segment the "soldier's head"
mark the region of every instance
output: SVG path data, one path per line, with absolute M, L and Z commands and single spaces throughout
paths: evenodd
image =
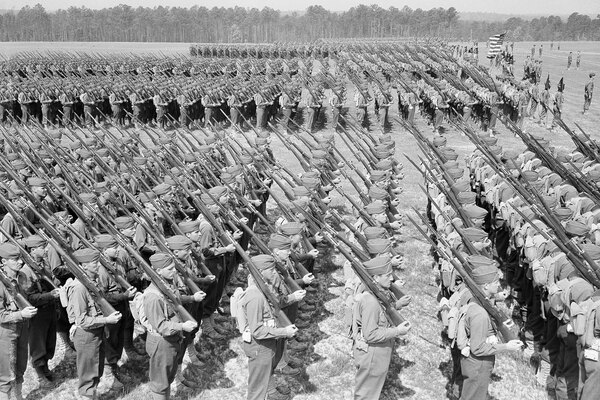
M 467 259 L 473 267 L 472 274 L 473 281 L 481 288 L 486 297 L 491 298 L 500 291 L 500 271 L 498 268 L 498 264 L 495 260 L 479 255 L 466 257 Z
M 95 236 L 94 240 L 98 248 L 101 249 L 103 255 L 110 259 L 114 259 L 117 257 L 118 249 L 118 243 L 116 239 L 111 235 L 105 234 Z
M 28 183 L 31 187 L 31 191 L 35 196 L 39 198 L 43 198 L 46 197 L 47 193 L 46 186 L 46 181 L 43 179 L 35 177 L 32 177 L 28 179 Z
M 176 257 L 181 260 L 186 260 L 190 256 L 191 252 L 192 245 L 193 243 L 191 239 L 183 235 L 178 235 L 171 237 L 166 240 L 168 246 L 173 252 Z
M 41 260 L 46 254 L 46 249 L 47 241 L 38 235 L 31 235 L 24 239 L 23 240 L 25 244 L 29 250 L 31 256 L 36 260 Z
M 125 237 L 133 238 L 135 234 L 136 229 L 135 228 L 135 221 L 130 217 L 126 216 L 122 216 L 115 219 L 115 226 Z
M 74 252 L 73 255 L 76 261 L 80 263 L 85 273 L 91 278 L 95 278 L 98 274 L 100 253 L 98 250 L 90 248 L 84 248 Z
M 386 289 L 390 287 L 393 281 L 393 276 L 392 272 L 391 259 L 386 256 L 379 256 L 367 261 L 363 264 L 368 274 L 373 277 L 373 280 L 382 287 Z
M 274 285 L 282 279 L 276 269 L 276 260 L 273 256 L 262 254 L 263 255 L 258 255 L 251 258 L 252 261 L 260 272 L 263 277 L 269 284 Z
M 268 243 L 268 247 L 272 250 L 274 256 L 281 260 L 288 260 L 290 255 L 292 241 L 290 238 L 280 234 L 273 234 L 270 238 Z
M 7 242 L 0 244 L 0 257 L 2 260 L 2 265 L 6 273 L 14 275 L 22 268 L 23 264 L 18 247 L 10 243 Z
M 157 272 L 161 277 L 170 282 L 173 281 L 176 276 L 177 272 L 175 266 L 175 262 L 171 255 L 164 253 L 156 253 L 151 256 L 149 260 L 152 266 Z

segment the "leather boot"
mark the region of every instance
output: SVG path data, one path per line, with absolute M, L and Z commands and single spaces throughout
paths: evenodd
M 22 389 L 22 383 L 14 383 L 14 386 L 12 390 L 14 397 L 15 400 L 23 400 Z
M 105 393 L 111 390 L 117 391 L 122 390 L 124 386 L 118 379 L 116 375 L 116 365 L 107 365 L 101 378 L 98 387 L 99 393 Z
M 54 387 L 52 383 L 47 377 L 42 367 L 35 367 L 34 369 L 38 382 L 38 388 L 41 389 L 48 389 Z

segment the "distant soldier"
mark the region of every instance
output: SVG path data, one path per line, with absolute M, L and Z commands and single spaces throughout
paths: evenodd
M 584 101 L 583 110 L 582 114 L 586 114 L 585 113 L 589 108 L 591 104 L 593 94 L 595 73 L 593 72 L 589 74 L 589 80 L 587 84 L 585 85 L 584 94 Z
M 563 82 L 563 78 L 562 77 L 557 86 L 557 92 L 554 97 L 554 102 L 553 111 L 554 117 L 552 122 L 551 129 L 552 131 L 556 126 L 558 121 L 561 117 L 563 107 L 564 97 L 563 92 L 565 86 Z
M 531 58 L 533 58 L 535 54 L 536 45 L 534 43 L 531 49 Z
M 580 66 L 581 60 L 581 53 L 582 52 L 578 51 L 576 59 L 576 68 L 578 71 Z
M 331 128 L 337 131 L 337 127 L 343 104 L 344 100 L 345 88 L 342 84 L 332 89 L 332 94 L 329 100 L 329 104 L 331 105 L 332 109 L 332 121 Z
M 550 94 L 549 90 L 550 86 L 549 74 L 544 87 L 544 89 L 540 94 L 540 104 L 541 106 L 539 114 L 538 124 L 544 126 L 546 125 L 546 121 L 547 113 L 549 106 L 550 98 Z
M 572 52 L 569 52 L 567 62 L 567 68 L 569 71 L 572 63 Z
M 539 52 L 539 58 L 543 57 L 542 56 L 543 50 L 543 44 L 541 44 L 538 50 Z

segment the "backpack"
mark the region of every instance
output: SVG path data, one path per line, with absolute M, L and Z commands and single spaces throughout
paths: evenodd
M 136 293 L 135 297 L 130 302 L 130 309 L 135 322 L 137 322 L 147 330 L 151 331 L 152 329 L 147 318 L 145 314 L 144 307 L 144 303 L 145 293 L 144 292 L 140 293 Z
M 71 324 L 75 324 L 75 316 L 73 311 L 70 305 L 70 298 L 72 295 L 73 289 L 75 284 L 75 280 L 69 277 L 62 287 L 60 293 L 60 299 L 61 305 L 67 310 L 68 319 Z
M 468 303 L 460 307 L 459 313 L 457 318 L 457 322 L 455 338 L 455 342 L 458 348 L 466 358 L 470 353 L 470 339 L 466 327 L 466 314 L 469 308 L 473 303 Z
M 247 328 L 248 330 L 248 323 L 246 318 L 246 314 L 243 309 L 244 303 L 244 299 L 247 291 L 238 286 L 230 298 L 230 313 L 232 317 L 236 320 L 237 328 L 240 333 L 244 333 Z
M 461 303 L 462 296 L 470 290 L 465 286 L 460 290 L 452 294 L 448 300 L 448 305 L 449 309 L 447 317 L 447 334 L 449 339 L 452 340 L 456 339 L 457 330 L 458 326 L 458 319 L 460 315 Z
M 589 299 L 579 304 L 580 312 L 575 317 L 573 321 L 574 333 L 579 336 L 580 343 L 584 349 L 594 346 L 598 340 L 594 334 L 597 308 L 600 307 L 600 300 L 594 301 Z

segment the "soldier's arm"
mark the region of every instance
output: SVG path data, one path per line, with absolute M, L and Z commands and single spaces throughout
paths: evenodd
M 164 314 L 165 307 L 164 300 L 154 293 L 146 293 L 144 296 L 144 312 L 149 323 L 153 329 L 163 337 L 167 337 L 179 334 L 182 330 L 182 323 L 169 319 L 167 315 Z
M 4 305 L 6 301 L 6 297 L 8 294 L 3 284 L 0 284 L 0 324 L 9 323 L 13 323 L 22 321 L 23 319 L 20 311 L 11 311 L 5 308 Z
M 379 326 L 379 320 L 381 308 L 376 298 L 371 295 L 365 295 L 361 300 L 362 332 L 364 340 L 369 344 L 383 343 L 398 336 L 398 332 L 395 327 L 385 328 Z
M 490 323 L 490 318 L 489 316 L 483 307 L 471 306 L 470 307 L 465 317 L 466 319 L 465 323 L 469 328 L 469 341 L 471 354 L 479 357 L 493 355 L 502 350 L 502 344 L 487 343 L 487 339 L 489 332 Z
M 258 295 L 253 295 L 246 304 L 245 309 L 248 326 L 254 339 L 272 339 L 285 336 L 283 328 L 278 328 L 274 326 L 266 326 L 264 323 L 263 317 L 266 305 L 266 301 Z
M 75 316 L 75 324 L 87 330 L 97 329 L 103 327 L 105 324 L 105 317 L 101 316 L 92 316 L 88 315 L 88 301 L 87 290 L 82 284 L 78 284 L 73 287 L 71 295 L 69 299 L 69 304 Z

